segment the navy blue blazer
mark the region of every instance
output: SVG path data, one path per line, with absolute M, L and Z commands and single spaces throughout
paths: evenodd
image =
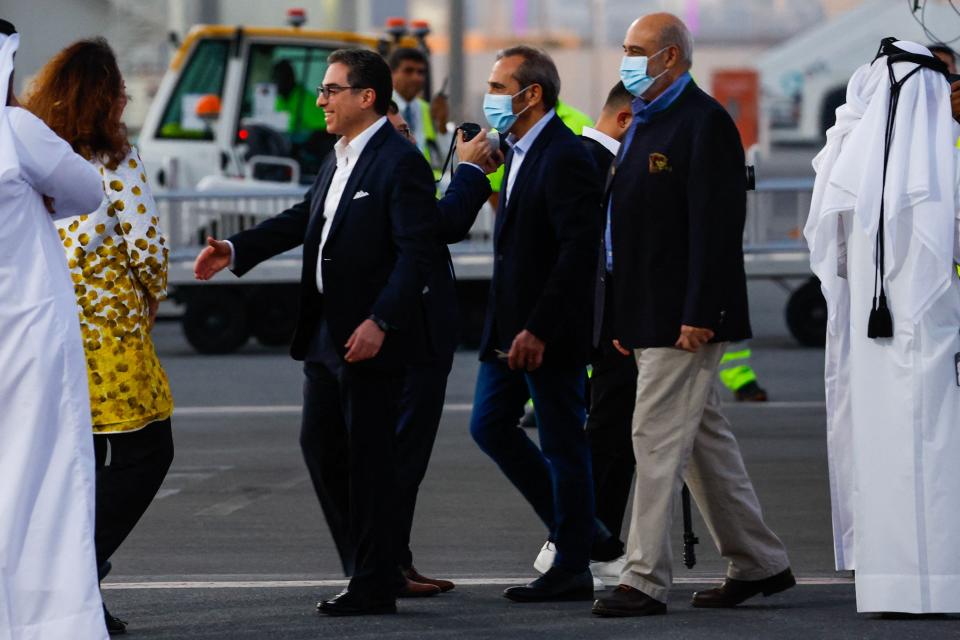
M 606 194 L 612 210 L 615 336 L 630 348 L 673 347 L 683 324 L 714 330 L 714 342 L 745 340 L 751 336 L 742 244 L 746 210 L 746 189 L 744 153 L 736 125 L 722 106 L 691 81 L 674 103 L 643 124 L 637 124 L 630 146 L 622 150 L 610 170 Z
M 318 256 L 324 219 L 323 206 L 336 166 L 335 153 L 330 151 L 315 181 L 302 202 L 252 228 L 231 237 L 235 252 L 233 270 L 239 277 L 267 258 L 304 244 L 298 324 L 290 351 L 294 358 L 303 361 L 322 317 L 326 321 L 334 344 L 341 358 L 346 352 L 344 345 L 356 327 L 373 314 L 390 326 L 380 353 L 364 366 L 379 368 L 399 368 L 422 354 L 429 346 L 422 293 L 435 258 L 436 199 L 432 171 L 423 156 L 386 121 L 367 143 L 348 180 L 328 234 L 322 256 Z M 323 295 L 316 287 L 316 263 L 322 257 Z
M 587 364 L 591 348 L 595 277 L 599 246 L 602 187 L 597 168 L 578 137 L 554 115 L 528 150 L 510 192 L 509 203 L 506 198 L 513 151 L 508 152 L 494 239 L 494 268 L 480 353 L 481 360 L 492 361 L 496 359 L 495 349 L 507 350 L 518 333 L 526 329 L 546 343 L 544 363 Z
M 444 195 L 438 202 L 438 247 L 434 265 L 424 295 L 427 313 L 427 320 L 434 354 L 442 360 L 450 358 L 458 345 L 460 321 L 452 261 L 447 245 L 456 243 L 466 238 L 481 208 L 491 193 L 490 183 L 485 174 L 475 168 L 463 166 L 457 169 Z

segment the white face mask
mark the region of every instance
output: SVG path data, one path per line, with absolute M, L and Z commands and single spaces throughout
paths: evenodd
M 620 77 L 626 89 L 636 97 L 641 97 L 653 85 L 656 80 L 667 72 L 666 67 L 658 76 L 651 77 L 646 73 L 649 59 L 655 57 L 670 47 L 665 47 L 650 56 L 623 56 L 620 68 Z

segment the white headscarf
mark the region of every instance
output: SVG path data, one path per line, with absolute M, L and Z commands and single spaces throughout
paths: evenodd
M 14 56 L 19 44 L 19 34 L 15 33 L 11 35 L 0 34 L 0 181 L 5 180 L 9 173 L 19 172 L 19 162 L 15 146 L 13 135 L 7 116 L 6 108 L 10 78 L 14 68 Z
M 956 216 L 954 131 L 950 105 L 950 88 L 943 75 L 923 67 L 903 84 L 895 117 L 884 195 L 885 234 L 888 248 L 885 269 L 887 278 L 893 278 L 903 265 L 898 260 L 897 216 L 905 209 L 914 208 L 912 233 L 927 250 L 911 277 L 910 309 L 899 309 L 914 321 L 945 291 L 952 276 Z M 849 210 L 867 237 L 874 238 L 878 230 L 883 173 L 885 131 L 891 85 L 885 56 L 857 69 L 847 86 L 847 103 L 836 110 L 837 124 L 828 130 L 826 145 L 812 162 L 817 173 L 810 212 L 804 233 L 810 249 L 812 269 L 821 281 L 828 304 L 835 304 L 839 289 L 838 257 L 843 250 L 838 239 L 838 214 Z M 928 49 L 912 42 L 899 41 L 894 44 L 904 51 L 932 57 Z M 892 68 L 898 80 L 920 65 L 909 62 L 896 62 Z

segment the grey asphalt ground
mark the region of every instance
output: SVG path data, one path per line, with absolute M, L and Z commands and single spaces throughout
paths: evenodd
M 782 317 L 787 293 L 769 281 L 750 283 L 754 330 L 754 365 L 773 402 L 767 405 L 726 405 L 769 524 L 786 542 L 800 585 L 791 591 L 728 611 L 693 610 L 688 603 L 693 590 L 722 580 L 724 567 L 699 516 L 695 517 L 699 563 L 692 572 L 681 566 L 679 512 L 674 534 L 677 583 L 667 617 L 615 620 L 593 618 L 586 603 L 518 605 L 500 597 L 504 586 L 533 576 L 532 563 L 546 535 L 532 511 L 469 438 L 468 423 L 477 363 L 475 352 L 459 353 L 451 376 L 445 413 L 429 473 L 422 488 L 414 534 L 415 563 L 422 572 L 460 582 L 453 592 L 429 599 L 400 601 L 400 615 L 332 620 L 315 613 L 314 603 L 339 591 L 342 584 L 337 558 L 298 449 L 301 368 L 280 349 L 266 349 L 252 342 L 235 355 L 212 357 L 193 354 L 174 322 L 162 322 L 155 330 L 155 341 L 172 383 L 178 409 L 174 419 L 176 460 L 157 500 L 113 560 L 114 570 L 104 583 L 105 600 L 116 615 L 129 621 L 131 638 L 168 639 L 447 638 L 960 638 L 960 619 L 888 620 L 857 614 L 851 576 L 833 571 L 822 384 L 823 351 L 799 347 L 789 336 Z

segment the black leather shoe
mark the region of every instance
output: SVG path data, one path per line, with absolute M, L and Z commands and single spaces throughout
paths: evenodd
M 347 590 L 334 597 L 318 604 L 318 610 L 322 613 L 333 616 L 350 616 L 392 614 L 397 612 L 395 596 L 381 597 L 371 597 Z
M 111 615 L 104 604 L 103 607 L 105 622 L 109 635 L 121 635 L 126 633 L 127 622 L 121 620 Z
M 760 580 L 748 581 L 726 578 L 720 587 L 693 593 L 692 606 L 700 608 L 731 608 L 756 595 L 761 594 L 766 597 L 786 590 L 796 585 L 796 580 L 789 568 L 773 576 Z
M 553 567 L 544 574 L 526 586 L 517 586 L 506 589 L 503 596 L 517 602 L 583 601 L 593 600 L 593 578 L 589 569 L 576 573 L 572 573 L 557 567 Z
M 768 402 L 768 392 L 759 386 L 756 381 L 751 381 L 734 391 L 737 402 Z
M 629 617 L 659 615 L 666 614 L 667 610 L 666 604 L 651 597 L 641 591 L 627 585 L 618 585 L 609 597 L 596 599 L 592 608 L 592 614 L 604 617 Z

